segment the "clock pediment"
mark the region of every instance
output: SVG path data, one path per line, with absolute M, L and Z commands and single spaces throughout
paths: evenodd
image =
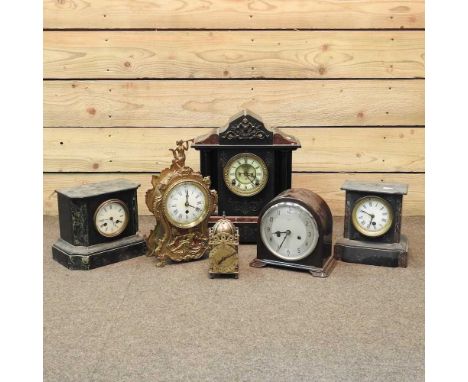
M 247 144 L 273 144 L 273 131 L 266 128 L 260 117 L 254 115 L 252 112 L 246 110 L 234 116 L 230 119 L 226 127 L 225 127 L 219 131 L 219 143 L 222 144 L 242 145 Z

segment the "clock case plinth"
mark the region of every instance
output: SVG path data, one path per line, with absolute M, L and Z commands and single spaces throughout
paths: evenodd
M 267 203 L 260 213 L 258 226 L 260 224 L 263 214 L 273 205 L 282 202 L 290 202 L 299 204 L 311 213 L 317 224 L 319 236 L 317 244 L 312 253 L 303 259 L 295 261 L 285 261 L 280 259 L 270 252 L 264 244 L 261 238 L 260 228 L 258 229 L 257 252 L 257 258 L 250 263 L 250 266 L 258 268 L 268 265 L 284 267 L 308 271 L 314 276 L 323 278 L 329 276 L 335 265 L 335 259 L 332 254 L 332 243 L 333 221 L 332 215 L 328 205 L 321 197 L 309 190 L 305 189 L 290 189 L 283 192 Z
M 225 128 L 214 129 L 211 133 L 196 138 L 192 147 L 200 151 L 200 169 L 203 176 L 210 176 L 212 186 L 218 193 L 218 212 L 209 221 L 210 227 L 216 222 L 218 217 L 224 215 L 239 228 L 240 238 L 240 243 L 257 243 L 257 218 L 264 205 L 281 192 L 291 187 L 292 159 L 292 151 L 301 147 L 300 142 L 294 137 L 283 133 L 279 130 L 274 128 L 270 129 L 265 126 L 260 117 L 249 111 L 244 111 L 232 117 Z M 260 157 L 265 163 L 269 174 L 267 183 L 263 190 L 256 195 L 248 196 L 239 196 L 230 191 L 224 182 L 224 169 L 230 158 L 241 153 L 251 153 Z
M 408 247 L 408 240 L 401 232 L 403 195 L 407 194 L 408 188 L 407 184 L 374 183 L 346 181 L 341 188 L 346 191 L 344 226 L 343 237 L 338 239 L 334 247 L 334 257 L 338 260 L 346 262 L 370 265 L 392 267 L 407 267 Z M 368 237 L 356 230 L 352 222 L 352 213 L 355 203 L 364 196 L 377 196 L 386 200 L 391 206 L 393 213 L 393 222 L 391 227 L 384 235 L 377 237 Z
M 53 259 L 71 270 L 88 270 L 136 257 L 144 254 L 146 249 L 145 239 L 138 234 L 138 220 L 137 189 L 141 185 L 122 179 L 108 181 L 84 185 L 67 189 L 57 190 L 60 233 L 60 237 L 52 247 Z M 129 221 L 124 231 L 116 237 L 105 237 L 99 234 L 94 223 L 94 215 L 97 209 L 101 204 L 110 199 L 118 199 L 126 205 L 129 215 Z

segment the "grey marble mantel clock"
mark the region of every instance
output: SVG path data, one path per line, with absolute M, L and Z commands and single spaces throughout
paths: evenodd
M 408 243 L 406 236 L 401 234 L 403 196 L 407 194 L 409 187 L 405 184 L 374 183 L 346 181 L 341 188 L 346 191 L 344 227 L 343 238 L 339 239 L 335 245 L 334 250 L 335 258 L 346 262 L 393 267 L 407 267 Z

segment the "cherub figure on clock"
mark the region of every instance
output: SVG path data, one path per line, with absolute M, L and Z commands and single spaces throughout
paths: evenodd
M 148 255 L 156 257 L 156 266 L 164 266 L 169 260 L 179 262 L 197 259 L 205 255 L 208 248 L 208 217 L 216 210 L 217 200 L 217 192 L 210 189 L 210 177 L 205 177 L 191 168 L 185 165 L 185 152 L 189 146 L 189 142 L 194 140 L 178 141 L 175 149 L 169 149 L 173 152 L 174 158 L 170 167 L 163 170 L 160 175 L 152 175 L 152 188 L 146 192 L 146 204 L 156 219 L 156 224 L 147 239 Z

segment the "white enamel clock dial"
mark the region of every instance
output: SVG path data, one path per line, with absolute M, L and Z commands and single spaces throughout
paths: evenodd
M 263 190 L 266 185 L 268 178 L 268 170 L 263 160 L 255 154 L 249 153 L 243 153 L 233 156 L 227 163 L 224 170 L 224 181 L 229 190 L 240 196 L 252 196 Z
M 316 247 L 319 237 L 317 223 L 312 214 L 299 204 L 291 202 L 281 202 L 270 207 L 263 216 L 260 224 L 261 236 L 262 241 L 271 253 L 283 260 L 294 261 L 300 260 L 308 256 Z
M 205 219 L 208 213 L 208 196 L 207 192 L 199 183 L 192 181 L 184 181 L 177 183 L 169 189 L 165 198 L 165 213 L 168 219 L 175 225 L 180 228 L 190 228 L 196 226 Z
M 128 224 L 129 216 L 128 210 L 125 204 L 121 201 L 117 199 L 111 199 L 102 203 L 96 210 L 94 217 L 95 226 L 100 235 L 107 237 L 114 237 L 120 235 L 124 231 Z
M 393 215 L 391 206 L 385 199 L 375 196 L 367 196 L 360 199 L 356 202 L 352 212 L 352 221 L 356 230 L 366 236 L 375 237 L 385 234 L 390 228 L 393 222 Z

